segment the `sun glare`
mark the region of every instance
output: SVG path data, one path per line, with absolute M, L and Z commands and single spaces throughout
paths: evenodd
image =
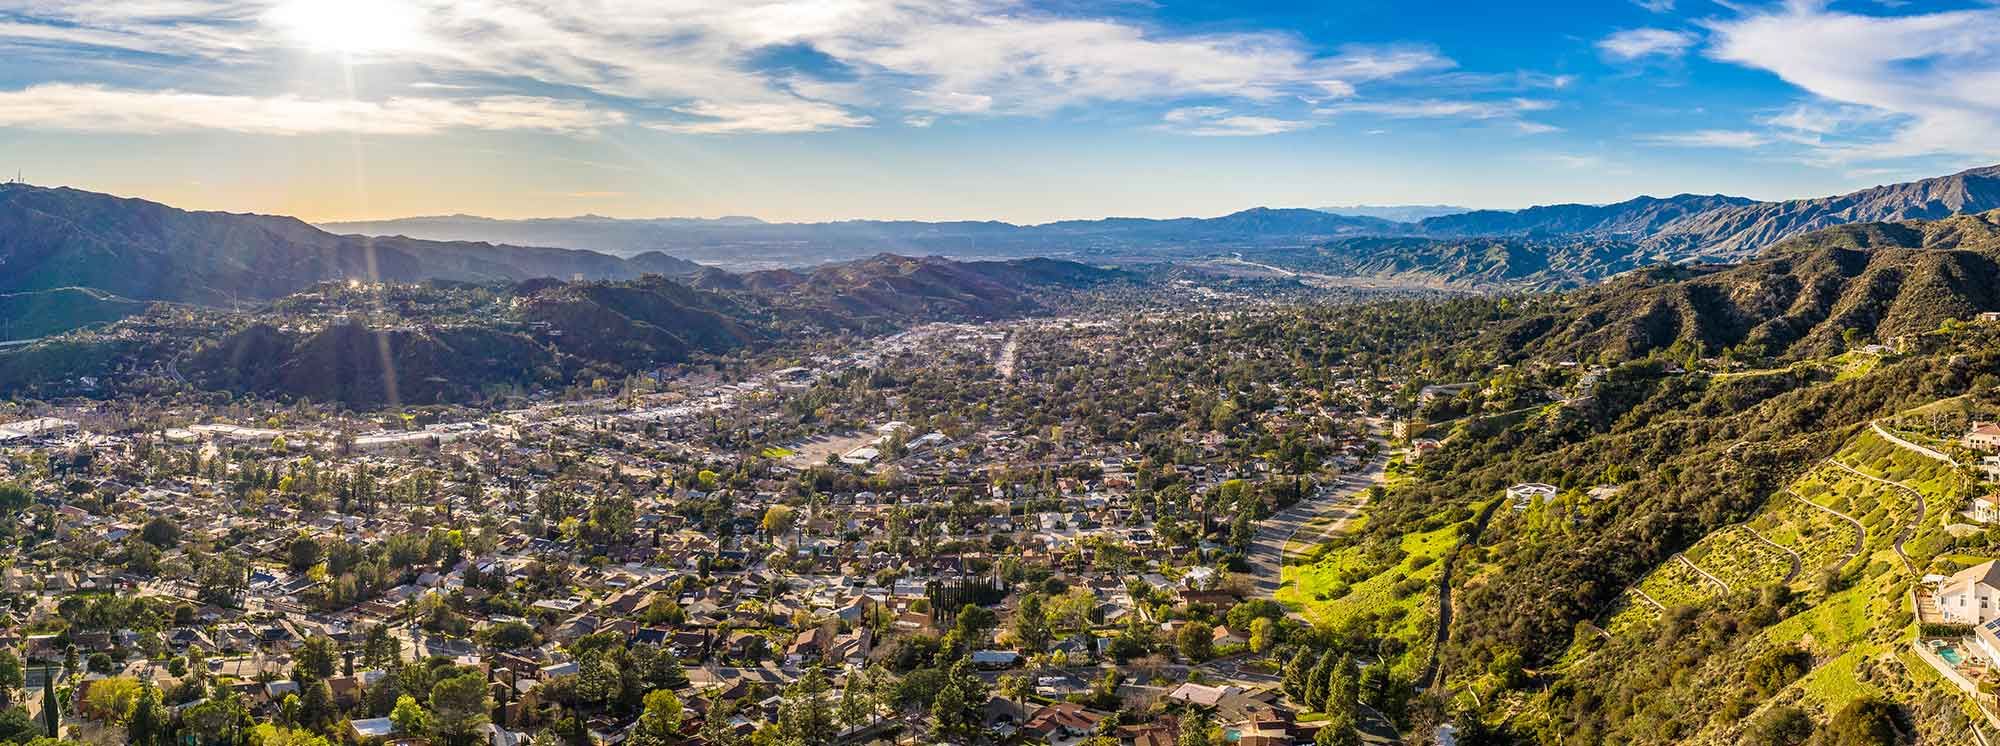
M 403 0 L 289 0 L 272 9 L 268 16 L 270 22 L 304 46 L 315 51 L 357 55 L 405 50 L 417 46 L 421 37 L 421 15 L 413 5 Z

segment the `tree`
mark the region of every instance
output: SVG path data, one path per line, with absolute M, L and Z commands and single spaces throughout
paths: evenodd
M 1249 627 L 1249 647 L 1252 652 L 1260 654 L 1266 652 L 1273 646 L 1276 626 L 1269 618 L 1258 617 L 1252 620 Z
M 1176 643 L 1183 657 L 1190 662 L 1197 663 L 1205 662 L 1213 656 L 1213 639 L 1214 629 L 1205 623 L 1197 622 L 1187 622 L 1175 634 Z
M 1023 597 L 1014 617 L 1012 630 L 1017 646 L 1023 653 L 1030 654 L 1040 653 L 1046 649 L 1053 636 L 1041 595 L 1036 593 L 1028 593 Z
M 84 697 L 83 710 L 85 716 L 100 723 L 121 724 L 125 722 L 140 694 L 141 686 L 137 680 L 129 677 L 113 677 L 96 681 L 91 684 Z
M 171 741 L 168 729 L 168 715 L 162 705 L 158 691 L 148 681 L 142 687 L 138 698 L 133 704 L 127 725 L 127 742 L 133 746 L 163 746 Z
M 936 734 L 953 743 L 969 743 L 976 739 L 982 727 L 981 712 L 988 698 L 983 680 L 979 679 L 965 658 L 959 658 L 947 673 L 944 684 L 938 691 L 931 708 L 931 723 Z
M 25 685 L 25 671 L 21 660 L 10 648 L 0 647 L 0 705 L 12 704 L 13 693 Z
M 1745 746 L 1802 746 L 1810 740 L 1815 728 L 1813 721 L 1799 708 L 1791 706 L 1777 706 L 1767 710 L 1752 721 L 1745 733 Z
M 181 536 L 181 529 L 170 519 L 163 516 L 157 516 L 148 521 L 141 529 L 140 538 L 147 543 L 159 549 L 168 549 L 177 545 Z
M 1315 736 L 1314 742 L 1315 746 L 1360 746 L 1361 742 L 1352 708 L 1338 713 L 1329 713 L 1328 719 Z
M 1212 734 L 1212 726 L 1208 713 L 1200 708 L 1188 707 L 1181 713 L 1175 746 L 1214 746 Z
M 1300 647 L 1283 669 L 1282 684 L 1283 691 L 1294 700 L 1303 703 L 1306 697 L 1308 677 L 1316 659 L 1309 648 Z
M 672 691 L 662 689 L 645 694 L 642 714 L 635 728 L 630 742 L 637 746 L 661 746 L 677 741 L 684 714 L 683 704 Z
M 43 735 L 41 724 L 29 716 L 25 709 L 18 707 L 10 707 L 0 711 L 0 743 L 25 743 L 34 740 Z
M 784 505 L 771 505 L 766 511 L 759 526 L 770 536 L 780 536 L 791 531 L 795 521 L 795 513 L 792 508 Z
M 339 658 L 335 642 L 330 638 L 323 635 L 314 635 L 306 639 L 297 653 L 292 675 L 294 679 L 302 683 L 322 680 L 333 677 L 336 672 Z
M 323 561 L 325 554 L 324 548 L 318 540 L 311 536 L 302 533 L 292 540 L 288 548 L 288 567 L 295 572 L 304 572 Z
M 54 687 L 54 678 L 52 669 L 49 665 L 44 664 L 43 678 L 44 682 L 43 691 L 42 712 L 48 738 L 53 739 L 60 737 L 60 715 L 61 709 Z
M 1332 673 L 1337 665 L 1337 658 L 1331 649 L 1322 653 L 1317 662 L 1307 675 L 1304 703 L 1308 709 L 1317 710 L 1324 706 L 1327 696 L 1326 684 L 1330 681 Z
M 432 732 L 448 744 L 460 745 L 470 743 L 476 736 L 478 729 L 489 721 L 491 704 L 484 676 L 476 672 L 439 680 L 433 687 L 430 699 L 432 710 Z
M 429 728 L 429 715 L 412 695 L 404 694 L 397 698 L 395 705 L 389 716 L 393 726 L 398 733 L 409 735 L 425 733 Z
M 861 671 L 849 675 L 844 685 L 838 711 L 841 722 L 851 729 L 871 722 L 876 708 L 873 696 Z
M 518 621 L 510 621 L 490 627 L 483 632 L 487 644 L 499 650 L 508 651 L 516 650 L 534 645 L 536 636 L 534 629 L 526 624 Z
M 1898 742 L 1894 705 L 1880 698 L 1868 697 L 1850 702 L 1835 714 L 1829 723 L 1821 741 L 1826 746 L 1889 746 Z
M 836 729 L 832 711 L 825 699 L 830 687 L 824 672 L 818 666 L 811 666 L 804 675 L 785 690 L 779 706 L 776 743 L 782 746 L 828 746 L 835 742 Z

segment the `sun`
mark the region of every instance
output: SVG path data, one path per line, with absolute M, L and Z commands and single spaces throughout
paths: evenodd
M 315 51 L 357 56 L 413 49 L 421 43 L 423 18 L 418 8 L 409 0 L 287 0 L 272 8 L 267 17 L 269 23 L 305 47 Z

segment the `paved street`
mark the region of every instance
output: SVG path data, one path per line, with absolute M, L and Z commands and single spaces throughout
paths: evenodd
M 1260 522 L 1248 559 L 1259 596 L 1270 597 L 1280 588 L 1285 545 L 1317 516 L 1327 515 L 1340 522 L 1359 514 L 1366 501 L 1365 494 L 1368 488 L 1382 483 L 1388 459 L 1387 449 L 1355 473 L 1348 474 L 1322 486 L 1310 497 Z

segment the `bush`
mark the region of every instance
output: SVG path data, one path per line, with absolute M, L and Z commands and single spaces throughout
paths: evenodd
M 1971 625 L 1940 623 L 1920 623 L 1919 628 L 1920 638 L 1953 639 L 1968 636 L 1974 633 Z

